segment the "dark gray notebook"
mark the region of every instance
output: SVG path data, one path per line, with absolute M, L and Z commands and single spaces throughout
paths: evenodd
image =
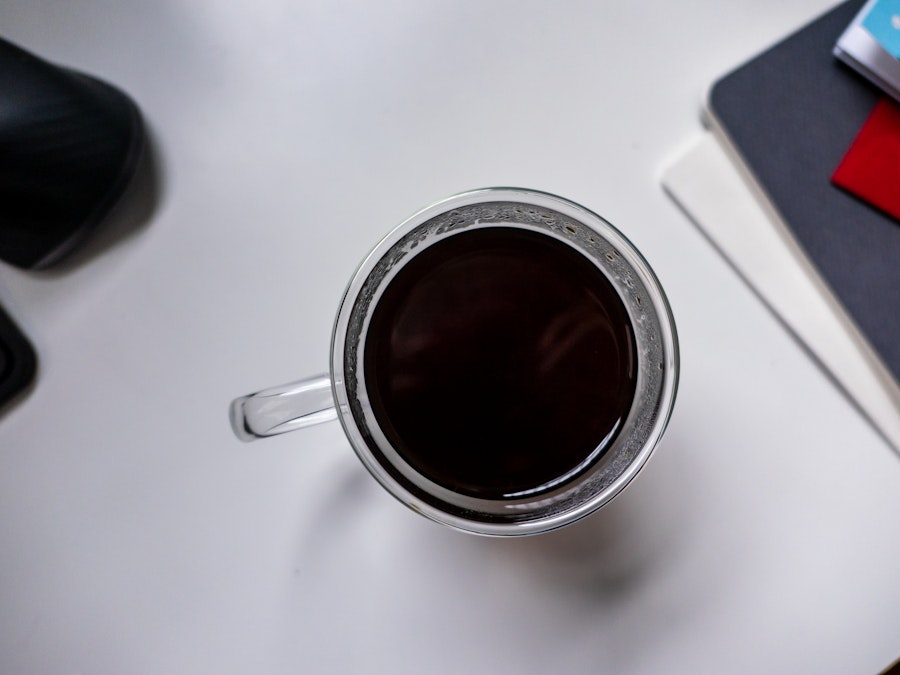
M 794 236 L 897 381 L 900 381 L 900 224 L 830 183 L 830 178 L 881 95 L 872 85 L 831 56 L 834 43 L 864 4 L 861 0 L 845 2 L 716 82 L 709 97 L 709 110 L 720 132 L 724 133 Z

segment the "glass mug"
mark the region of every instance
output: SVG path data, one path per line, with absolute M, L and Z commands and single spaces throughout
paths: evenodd
M 678 340 L 672 313 L 660 283 L 643 257 L 619 231 L 595 213 L 556 195 L 518 188 L 488 188 L 455 195 L 424 208 L 389 233 L 360 264 L 346 290 L 333 327 L 330 373 L 235 399 L 230 410 L 233 429 L 242 441 L 269 436 L 338 418 L 358 458 L 379 483 L 409 508 L 435 521 L 460 530 L 488 535 L 523 535 L 549 531 L 585 517 L 614 498 L 644 466 L 662 436 L 672 412 L 679 374 Z

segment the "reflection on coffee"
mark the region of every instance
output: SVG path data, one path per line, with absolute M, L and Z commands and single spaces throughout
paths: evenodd
M 614 439 L 631 407 L 637 374 L 635 341 L 626 309 L 609 280 L 582 253 L 547 235 L 525 229 L 496 226 L 462 231 L 419 251 L 395 276 L 374 308 L 365 341 L 364 366 L 369 398 L 380 426 L 401 457 L 421 475 L 455 492 L 488 499 L 513 499 L 540 494 L 567 482 L 593 464 Z

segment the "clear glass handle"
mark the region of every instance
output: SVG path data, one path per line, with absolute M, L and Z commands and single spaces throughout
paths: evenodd
M 338 416 L 334 404 L 330 376 L 324 374 L 293 383 L 264 390 L 233 400 L 230 410 L 231 423 L 235 434 L 244 441 L 276 435 L 334 419 Z

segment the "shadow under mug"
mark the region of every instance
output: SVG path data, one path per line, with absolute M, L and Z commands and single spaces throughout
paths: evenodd
M 626 237 L 598 215 L 566 199 L 546 193 L 518 188 L 488 188 L 455 195 L 424 208 L 389 233 L 360 264 L 349 284 L 339 308 L 332 335 L 330 373 L 262 391 L 233 400 L 230 411 L 232 427 L 239 438 L 247 440 L 274 435 L 338 418 L 356 454 L 375 479 L 402 503 L 426 517 L 459 530 L 488 535 L 531 535 L 565 526 L 595 511 L 616 496 L 645 465 L 665 430 L 673 408 L 679 375 L 678 341 L 673 317 L 665 294 L 650 266 Z M 551 480 L 503 494 L 482 494 L 458 487 L 421 468 L 387 413 L 374 383 L 372 360 L 381 357 L 366 352 L 373 320 L 388 291 L 413 261 L 431 260 L 422 254 L 484 230 L 495 237 L 514 232 L 551 243 L 583 267 L 585 263 L 613 293 L 630 339 L 629 363 L 609 365 L 629 374 L 629 400 L 614 426 L 583 449 L 583 455 Z M 570 365 L 563 378 L 562 394 L 592 390 L 598 369 Z M 463 314 L 479 302 L 469 284 L 455 310 Z M 469 344 L 478 344 L 478 322 L 464 322 Z M 531 409 L 521 425 L 532 425 L 542 412 Z M 558 450 L 552 442 L 537 450 L 552 458 Z M 537 364 L 522 362 L 518 370 L 538 368 Z M 579 325 L 568 322 L 568 333 L 579 333 Z M 479 472 L 478 457 L 465 470 Z M 442 429 L 424 430 L 438 440 Z M 442 325 L 456 326 L 451 312 Z M 515 462 L 515 447 L 504 451 Z M 520 307 L 529 307 L 529 300 L 520 298 Z M 568 277 L 566 267 L 555 272 Z M 415 280 L 408 292 L 417 292 Z M 524 287 L 519 296 L 532 292 Z M 447 336 L 452 345 L 456 333 Z M 546 358 L 539 367 L 547 370 Z M 567 339 L 557 331 L 556 339 Z

